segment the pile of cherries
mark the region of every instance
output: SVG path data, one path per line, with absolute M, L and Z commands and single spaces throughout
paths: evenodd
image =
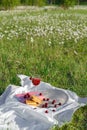
M 43 98 L 42 101 L 42 105 L 41 103 L 39 107 L 42 108 L 53 108 L 52 111 L 53 112 L 55 112 L 58 107 L 62 105 L 62 103 L 60 102 L 58 103 L 54 98 L 53 100 L 49 98 Z M 31 96 L 29 93 L 27 93 L 24 95 L 24 99 L 28 99 L 32 97 Z M 41 93 L 39 93 L 38 96 L 43 96 L 43 94 Z M 45 113 L 48 113 L 48 110 L 45 110 Z
M 55 100 L 52 100 L 48 98 L 43 98 L 44 103 L 43 103 L 41 107 L 44 108 L 53 108 L 52 111 L 53 112 L 54 112 L 57 110 L 55 109 L 62 105 L 61 102 L 57 103 L 58 102 L 54 99 Z M 45 109 L 45 113 L 48 113 L 50 111 L 46 110 Z

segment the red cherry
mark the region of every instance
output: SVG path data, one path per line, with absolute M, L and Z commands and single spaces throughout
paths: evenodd
M 48 104 L 49 103 L 45 103 L 45 108 L 47 108 Z
M 61 103 L 57 104 L 60 105 L 61 105 Z
M 29 98 L 30 97 L 29 93 L 28 93 L 24 95 L 24 98 Z
M 40 84 L 40 79 L 38 78 L 32 78 L 32 81 L 33 85 L 37 86 L 38 85 Z
M 47 101 L 49 101 L 49 98 L 47 98 Z
M 48 113 L 48 110 L 46 110 L 45 113 Z
M 47 99 L 43 98 L 43 102 L 44 101 Z
M 56 109 L 57 105 L 57 104 L 55 104 L 54 106 Z
M 39 93 L 40 97 L 42 94 L 43 93 Z
M 52 103 L 53 104 L 57 101 L 55 100 L 53 100 Z
M 26 95 L 24 95 L 24 98 L 26 98 Z
M 29 93 L 27 93 L 26 96 L 28 99 L 30 97 Z
M 54 108 L 52 111 L 55 112 Z

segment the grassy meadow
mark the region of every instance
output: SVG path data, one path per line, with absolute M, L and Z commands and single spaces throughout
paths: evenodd
M 57 7 L 30 7 L 31 8 L 14 10 L 0 11 L 0 94 L 2 94 L 7 86 L 10 84 L 20 85 L 20 81 L 17 76 L 17 74 L 23 74 L 27 75 L 32 76 L 38 75 L 42 80 L 51 84 L 56 87 L 58 87 L 71 90 L 75 92 L 82 97 L 87 97 L 87 8 L 77 8 L 65 10 Z M 71 122 L 69 124 L 65 124 L 61 129 L 56 126 L 52 130 L 87 130 L 87 106 L 86 106 L 76 111 L 73 117 Z

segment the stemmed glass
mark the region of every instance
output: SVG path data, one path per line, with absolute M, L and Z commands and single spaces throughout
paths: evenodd
M 33 86 L 35 89 L 33 90 L 37 91 L 37 88 L 41 81 L 42 80 L 38 77 L 40 76 L 35 75 L 34 77 L 30 77 L 30 79 L 32 82 Z

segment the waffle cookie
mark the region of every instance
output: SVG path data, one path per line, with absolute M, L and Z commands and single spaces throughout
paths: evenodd
M 38 106 L 38 103 L 34 102 L 35 101 L 29 100 L 27 98 L 26 103 L 27 105 Z
M 41 100 L 40 98 L 36 96 L 32 96 L 31 99 L 35 102 L 39 104 L 43 103 L 42 102 L 42 98 Z

